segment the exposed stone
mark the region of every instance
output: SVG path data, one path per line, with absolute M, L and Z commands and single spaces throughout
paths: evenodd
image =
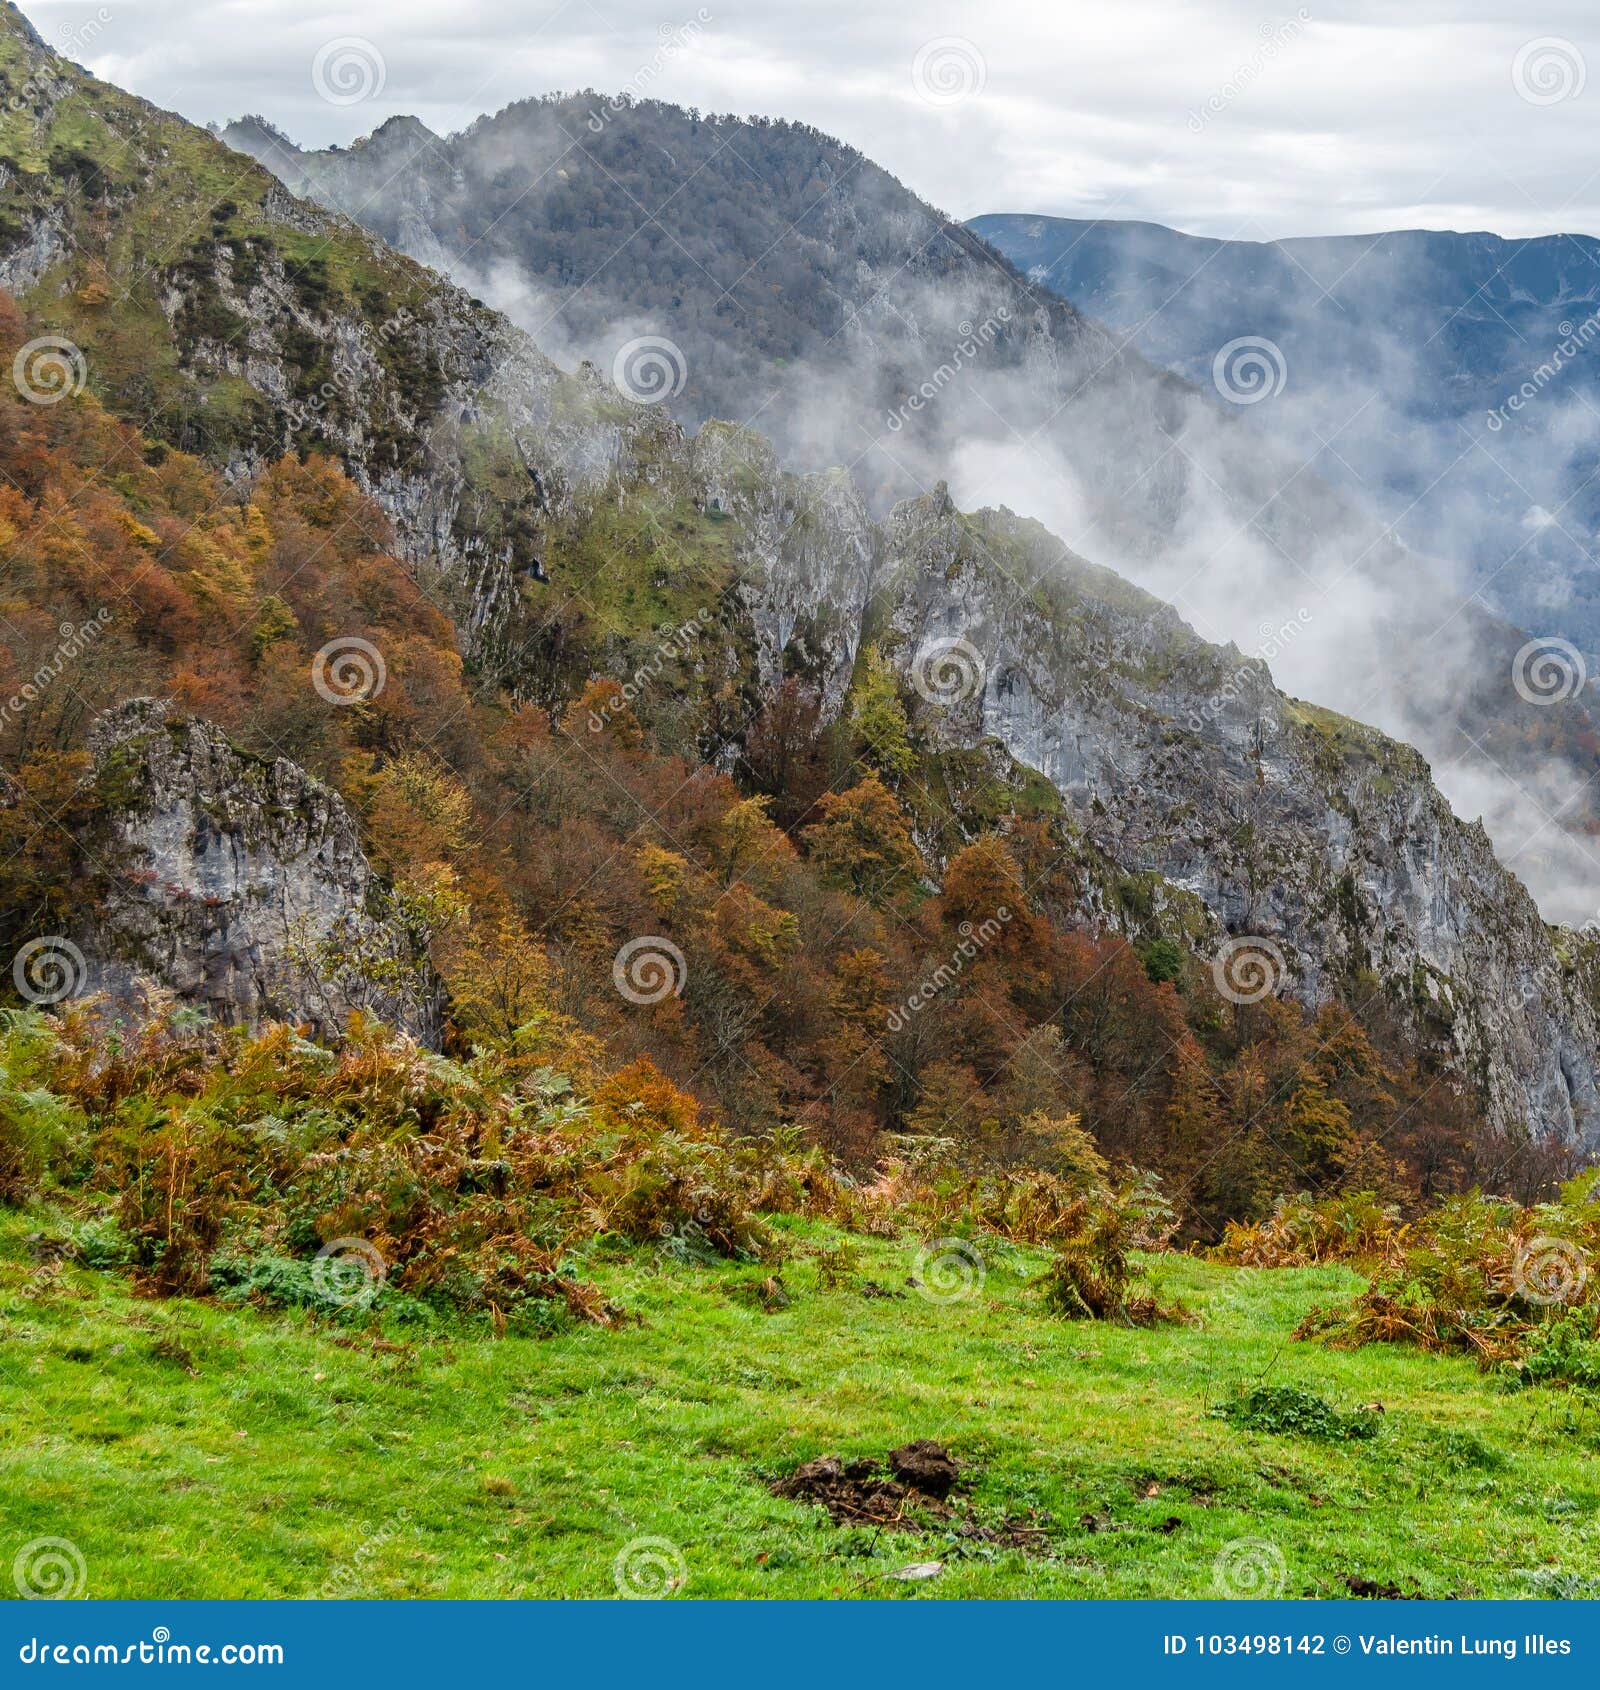
M 94 777 L 106 806 L 111 893 L 75 936 L 88 962 L 88 989 L 133 1001 L 141 980 L 153 980 L 226 1023 L 256 1025 L 272 1016 L 307 1021 L 321 1035 L 337 1034 L 355 1009 L 363 1009 L 428 1044 L 438 1044 L 441 1007 L 440 988 L 413 936 L 395 915 L 361 848 L 354 819 L 339 795 L 289 760 L 260 758 L 237 749 L 212 723 L 170 717 L 162 702 L 139 697 L 98 719 L 93 732 Z

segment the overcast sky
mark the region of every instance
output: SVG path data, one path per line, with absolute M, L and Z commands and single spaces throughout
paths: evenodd
M 565 88 L 637 89 L 681 104 L 802 119 L 850 141 L 950 214 L 1014 211 L 1153 219 L 1196 233 L 1262 237 L 1420 226 L 1531 234 L 1567 229 L 1600 235 L 1600 11 L 1591 0 L 1311 0 L 1305 7 L 1238 0 L 987 0 L 971 6 L 916 0 L 454 0 L 357 0 L 335 7 L 301 0 L 23 0 L 41 34 L 105 77 L 199 122 L 259 111 L 307 146 L 349 142 L 394 113 L 411 113 L 443 133 L 519 98 Z

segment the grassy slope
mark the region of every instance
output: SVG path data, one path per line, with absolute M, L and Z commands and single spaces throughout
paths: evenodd
M 636 1536 L 665 1536 L 682 1548 L 689 1596 L 1136 1596 L 1212 1594 L 1214 1557 L 1233 1539 L 1268 1538 L 1284 1553 L 1288 1595 L 1343 1594 L 1344 1573 L 1417 1583 L 1426 1595 L 1527 1593 L 1527 1569 L 1587 1564 L 1599 1499 L 1600 1414 L 1570 1395 L 1501 1392 L 1465 1362 L 1382 1348 L 1348 1356 L 1285 1341 L 1303 1310 L 1352 1283 L 1341 1269 L 1251 1273 L 1173 1259 L 1162 1275 L 1206 1319 L 1199 1327 L 1146 1332 L 1053 1321 L 1040 1311 L 1023 1255 L 992 1263 L 980 1298 L 946 1305 L 822 1290 L 808 1250 L 822 1230 L 789 1222 L 791 1307 L 768 1315 L 726 1295 L 752 1269 L 657 1267 L 649 1255 L 596 1270 L 645 1320 L 618 1333 L 570 1329 L 548 1340 L 425 1339 L 401 1349 L 374 1347 L 371 1333 L 291 1315 L 137 1300 L 120 1280 L 70 1268 L 41 1282 L 25 1248 L 26 1217 L 0 1226 L 0 1551 L 42 1535 L 70 1537 L 86 1554 L 91 1596 L 611 1596 L 613 1557 Z M 1054 1558 L 1026 1560 L 1011 1550 L 965 1559 L 943 1537 L 876 1536 L 767 1495 L 762 1480 L 818 1453 L 876 1454 L 919 1435 L 940 1439 L 977 1467 L 971 1497 L 981 1517 L 1045 1507 L 1058 1521 Z M 1261 1375 L 1310 1386 L 1343 1406 L 1380 1398 L 1389 1411 L 1376 1441 L 1333 1445 L 1237 1430 L 1208 1414 L 1208 1404 Z M 898 1287 L 915 1259 L 913 1243 L 863 1243 L 863 1274 Z M 897 1584 L 883 1575 L 925 1557 L 948 1563 L 934 1584 Z M 1079 1520 L 1103 1510 L 1115 1530 L 1091 1532 Z

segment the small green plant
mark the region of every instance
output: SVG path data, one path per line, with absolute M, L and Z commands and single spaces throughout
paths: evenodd
M 65 1240 L 67 1253 L 84 1266 L 97 1269 L 125 1269 L 137 1260 L 137 1250 L 112 1217 L 92 1217 L 68 1227 Z
M 1365 1440 L 1376 1436 L 1381 1424 L 1378 1410 L 1364 1408 L 1344 1413 L 1315 1393 L 1299 1387 L 1257 1385 L 1211 1411 L 1237 1429 L 1304 1437 L 1326 1442 Z
M 1445 1430 L 1434 1435 L 1431 1440 L 1430 1458 L 1440 1467 L 1451 1472 L 1471 1470 L 1487 1473 L 1501 1470 L 1506 1464 L 1504 1456 L 1471 1431 L 1459 1430 Z
M 1557 1383 L 1589 1389 L 1600 1389 L 1600 1309 L 1590 1307 L 1563 1312 L 1546 1324 L 1535 1328 L 1529 1337 L 1524 1355 L 1513 1367 L 1514 1374 L 1522 1383 Z
M 1158 937 L 1136 947 L 1149 979 L 1158 984 L 1179 979 L 1183 972 L 1184 954 L 1180 946 L 1170 938 Z
M 1538 1599 L 1567 1600 L 1592 1599 L 1600 1595 L 1600 1580 L 1561 1567 L 1543 1567 L 1523 1572 L 1530 1595 Z
M 859 1273 L 862 1261 L 860 1247 L 847 1237 L 841 1237 L 835 1244 L 818 1247 L 816 1261 L 819 1284 L 824 1291 L 836 1291 L 850 1288 Z

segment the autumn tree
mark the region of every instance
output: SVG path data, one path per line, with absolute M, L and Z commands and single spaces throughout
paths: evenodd
M 875 648 L 867 649 L 850 700 L 849 723 L 858 757 L 896 784 L 905 780 L 916 768 L 917 758 L 909 740 L 909 721 L 899 694 L 897 676 Z
M 784 830 L 793 830 L 809 817 L 828 783 L 828 730 L 822 722 L 819 698 L 815 690 L 790 677 L 784 679 L 745 736 L 745 761 L 751 789 L 771 800 L 771 818 Z
M 871 775 L 846 792 L 825 794 L 819 806 L 822 817 L 802 835 L 812 861 L 831 878 L 875 904 L 911 888 L 926 870 L 899 804 L 877 776 Z

